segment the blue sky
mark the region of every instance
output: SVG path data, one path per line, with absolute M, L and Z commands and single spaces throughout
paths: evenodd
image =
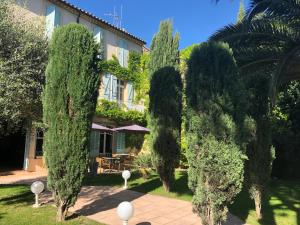
M 174 24 L 174 30 L 180 33 L 180 47 L 181 49 L 195 43 L 206 41 L 208 37 L 223 26 L 236 21 L 237 14 L 240 0 L 221 0 L 217 5 L 211 0 L 69 0 L 67 1 L 112 23 L 112 18 L 103 15 L 113 11 L 114 5 L 119 12 L 122 4 L 123 8 L 123 15 L 122 26 L 129 32 L 139 37 L 147 42 L 147 46 L 150 46 L 153 35 L 157 31 L 160 21 L 164 19 L 171 18 Z M 244 0 L 245 5 L 248 5 L 249 0 Z

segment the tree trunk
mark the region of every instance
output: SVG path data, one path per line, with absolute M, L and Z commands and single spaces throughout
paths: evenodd
M 262 214 L 261 210 L 262 206 L 262 195 L 261 191 L 258 191 L 257 195 L 254 199 L 255 205 L 256 214 L 258 219 L 261 219 L 262 218 Z
M 166 192 L 170 192 L 170 186 L 169 182 L 166 181 L 162 181 L 163 185 L 164 188 Z
M 62 222 L 60 221 L 65 221 L 68 210 L 67 205 L 66 203 L 60 202 L 60 203 L 57 209 L 57 221 Z

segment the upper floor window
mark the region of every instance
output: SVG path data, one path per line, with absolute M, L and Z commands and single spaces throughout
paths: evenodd
M 124 90 L 125 84 L 124 86 L 124 81 L 117 79 L 117 101 L 120 102 L 124 102 Z
M 128 45 L 127 41 L 126 41 L 122 39 L 119 42 L 118 53 L 118 57 L 120 65 L 124 67 L 128 67 L 128 63 L 129 55 Z
M 110 74 L 106 74 L 103 76 L 104 94 L 104 98 L 106 98 L 106 99 L 120 102 L 124 102 L 125 82 Z

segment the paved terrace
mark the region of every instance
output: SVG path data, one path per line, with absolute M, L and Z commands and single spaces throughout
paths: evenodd
M 129 225 L 163 225 L 167 224 L 172 225 L 202 225 L 198 216 L 192 212 L 192 206 L 190 202 L 153 195 L 141 193 L 129 190 L 124 190 L 120 188 L 104 186 L 84 186 L 81 191 L 77 203 L 70 211 L 83 215 L 93 220 L 101 222 L 110 225 L 122 225 L 121 221 L 117 217 L 116 209 L 119 203 L 123 201 L 129 201 L 134 205 L 134 217 L 129 221 Z M 29 184 L 35 180 L 45 180 L 46 174 L 19 172 L 16 173 L 0 177 L 0 184 L 11 183 L 24 183 Z M 236 217 L 230 214 L 226 225 L 243 225 L 244 223 Z M 45 204 L 49 204 L 52 202 L 50 193 L 46 191 L 43 195 L 42 200 Z

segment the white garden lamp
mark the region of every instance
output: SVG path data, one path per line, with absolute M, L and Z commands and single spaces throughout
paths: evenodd
M 44 186 L 43 182 L 39 181 L 34 181 L 36 182 L 32 183 L 31 187 L 31 191 L 35 194 L 35 204 L 32 206 L 35 207 L 35 208 L 40 206 L 38 198 L 38 195 L 44 190 Z
M 123 189 L 127 189 L 127 181 L 130 177 L 131 175 L 130 171 L 126 170 L 125 169 L 122 173 L 122 176 L 125 181 L 125 183 Z
M 128 220 L 133 216 L 134 210 L 133 205 L 129 202 L 125 201 L 121 203 L 120 203 L 117 208 L 117 213 L 119 217 L 123 222 L 123 225 L 128 225 Z

